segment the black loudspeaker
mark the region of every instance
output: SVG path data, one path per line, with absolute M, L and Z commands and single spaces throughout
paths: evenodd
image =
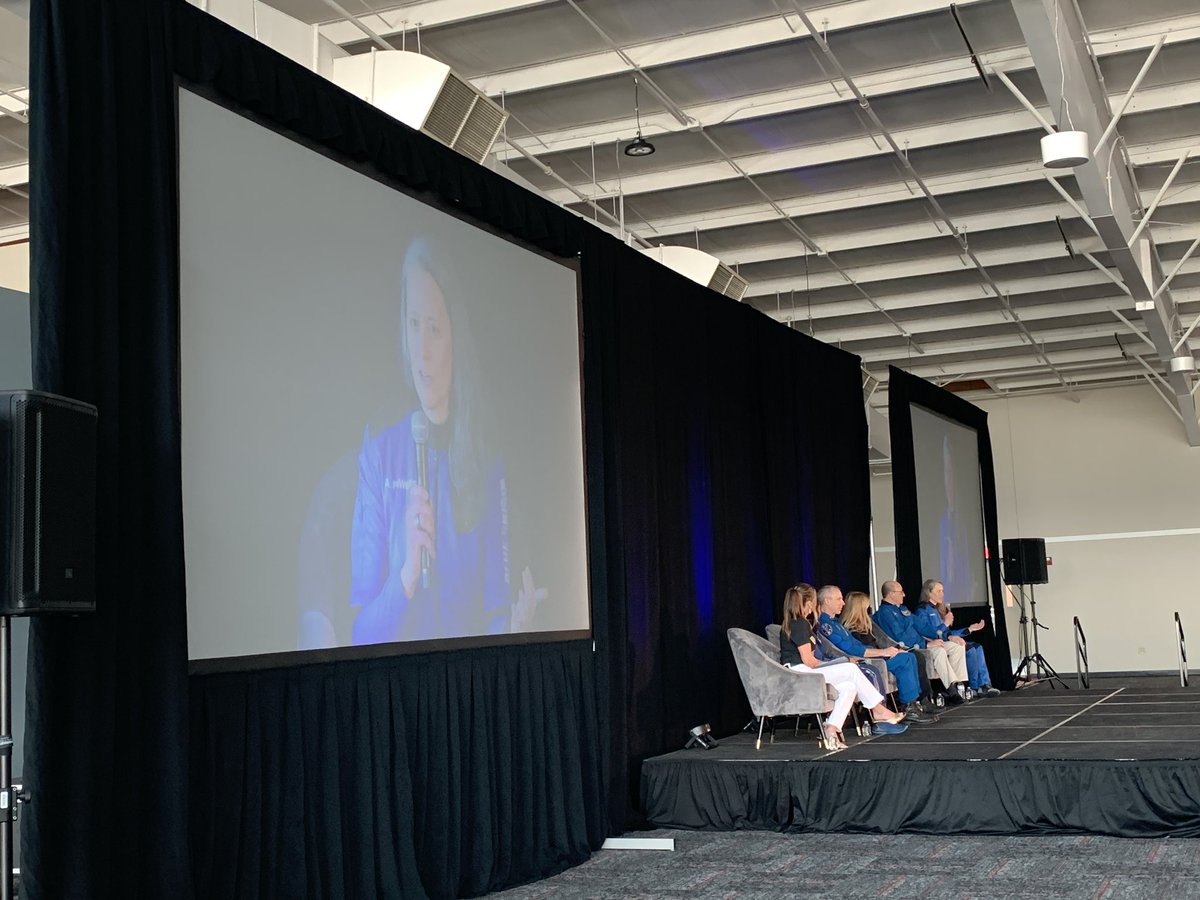
M 0 392 L 0 615 L 28 616 L 49 613 L 83 613 L 95 609 L 96 535 L 97 410 L 92 406 L 62 397 L 34 391 Z
M 1004 576 L 1005 583 L 1011 585 L 1044 584 L 1048 582 L 1047 558 L 1044 539 L 1040 538 L 1003 539 L 1002 549 Z

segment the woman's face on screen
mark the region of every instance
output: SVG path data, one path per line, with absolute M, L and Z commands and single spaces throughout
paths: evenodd
M 429 273 L 418 269 L 409 275 L 405 329 L 412 378 L 421 407 L 432 423 L 441 424 L 448 419 L 453 367 L 453 352 L 451 326 L 445 299 L 440 287 Z

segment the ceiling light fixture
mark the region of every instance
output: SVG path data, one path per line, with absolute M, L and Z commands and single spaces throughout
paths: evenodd
M 635 92 L 635 118 L 637 125 L 637 138 L 625 146 L 623 151 L 625 155 L 632 157 L 642 157 L 652 155 L 656 150 L 654 145 L 642 137 L 640 122 L 640 114 L 638 98 L 638 80 L 635 76 L 634 80 Z
M 1041 139 L 1041 148 L 1044 168 L 1073 168 L 1085 164 L 1090 158 L 1087 132 L 1070 130 L 1068 131 L 1058 131 L 1047 134 Z

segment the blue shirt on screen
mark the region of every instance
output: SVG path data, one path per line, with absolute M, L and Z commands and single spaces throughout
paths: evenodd
M 405 514 L 408 492 L 417 482 L 417 456 L 408 415 L 373 438 L 366 432 L 359 458 L 359 480 L 351 536 L 351 605 L 361 607 L 353 626 L 353 644 L 363 644 L 507 632 L 512 601 L 509 590 L 506 487 L 499 459 L 491 467 L 484 482 L 485 495 L 482 515 L 475 527 L 461 533 L 455 526 L 449 456 L 437 426 L 427 446 L 428 489 L 434 509 L 436 556 L 431 561 L 428 587 L 418 582 L 411 598 L 406 597 L 399 573 L 405 555 Z

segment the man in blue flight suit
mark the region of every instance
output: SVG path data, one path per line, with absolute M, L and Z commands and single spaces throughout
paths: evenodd
M 890 638 L 904 647 L 925 649 L 928 662 L 927 674 L 931 678 L 938 678 L 945 688 L 945 701 L 952 705 L 964 702 L 955 684 L 968 684 L 969 674 L 966 662 L 966 647 L 954 642 L 937 638 L 927 640 L 916 628 L 916 618 L 904 604 L 905 593 L 901 584 L 894 580 L 884 581 L 881 590 L 882 604 L 872 618 Z
M 941 582 L 931 579 L 924 582 L 921 595 L 922 602 L 914 615 L 917 631 L 928 640 L 932 637 L 961 645 L 965 648 L 969 685 L 980 697 L 997 697 L 1001 692 L 992 686 L 982 647 L 975 643 L 968 643 L 963 636 L 985 627 L 982 620 L 967 628 L 959 629 L 957 633 L 943 620 L 944 587 Z
M 906 722 L 919 725 L 932 724 L 938 720 L 921 710 L 919 703 L 920 686 L 915 655 L 895 647 L 884 649 L 867 647 L 847 631 L 838 618 L 845 604 L 840 588 L 828 584 L 819 590 L 817 596 L 820 615 L 817 632 L 844 653 L 857 658 L 877 657 L 886 659 L 887 669 L 896 679 L 899 698 L 907 713 Z

